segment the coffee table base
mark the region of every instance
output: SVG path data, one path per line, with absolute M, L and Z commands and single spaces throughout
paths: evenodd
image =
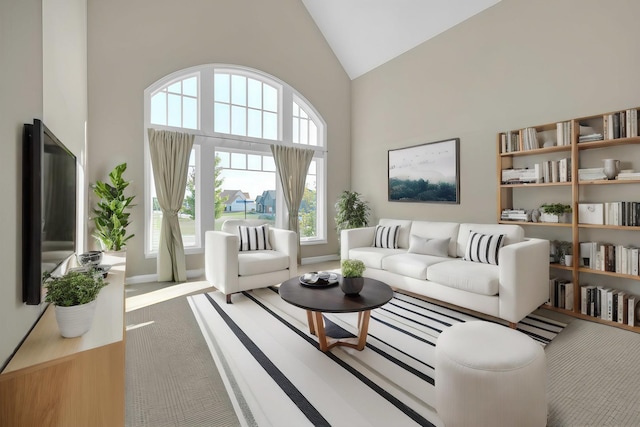
M 344 346 L 354 348 L 360 351 L 364 349 L 366 342 L 370 317 L 370 310 L 358 312 L 358 336 L 354 338 L 339 339 L 330 337 L 326 335 L 324 320 L 322 312 L 306 310 L 310 333 L 318 337 L 320 351 L 326 352 L 336 346 Z

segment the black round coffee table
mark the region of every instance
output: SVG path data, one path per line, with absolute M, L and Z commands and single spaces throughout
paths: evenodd
M 368 278 L 364 278 L 365 283 L 361 292 L 355 296 L 346 296 L 337 284 L 332 286 L 317 288 L 303 286 L 297 276 L 282 283 L 279 288 L 279 294 L 284 301 L 306 310 L 310 333 L 318 336 L 320 351 L 327 351 L 336 346 L 346 346 L 361 350 L 365 347 L 371 310 L 379 307 L 391 300 L 393 293 L 391 287 L 380 281 Z M 352 339 L 339 339 L 326 336 L 323 313 L 343 313 L 358 312 L 358 336 L 355 343 Z

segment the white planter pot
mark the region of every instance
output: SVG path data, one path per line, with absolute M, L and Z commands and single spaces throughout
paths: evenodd
M 545 213 L 543 212 L 540 217 L 541 222 L 556 223 L 571 223 L 571 214 L 569 213 L 561 214 L 560 216 L 552 214 Z
M 95 300 L 89 303 L 76 306 L 64 307 L 55 306 L 55 312 L 56 318 L 61 335 L 66 338 L 72 338 L 81 336 L 88 331 L 91 327 L 95 311 L 97 300 Z

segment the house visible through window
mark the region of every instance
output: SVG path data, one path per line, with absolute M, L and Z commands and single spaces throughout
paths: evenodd
M 326 241 L 326 169 L 325 124 L 317 112 L 301 95 L 285 83 L 262 72 L 241 67 L 206 65 L 180 71 L 167 76 L 145 90 L 145 127 L 194 133 L 196 136 L 190 162 L 184 201 L 179 218 L 186 253 L 202 250 L 205 230 L 220 229 L 223 220 L 234 218 L 261 219 L 279 227 L 286 225 L 286 210 L 269 144 L 301 145 L 316 150 L 307 175 L 304 195 L 299 212 L 300 233 L 303 244 Z M 147 194 L 145 206 L 146 220 L 145 253 L 150 256 L 157 252 L 162 214 L 156 199 L 145 131 L 146 184 Z

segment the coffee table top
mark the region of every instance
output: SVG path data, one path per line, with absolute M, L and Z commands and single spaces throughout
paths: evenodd
M 307 310 L 331 313 L 338 313 L 357 312 L 369 310 L 379 307 L 387 303 L 393 297 L 393 291 L 390 286 L 380 281 L 364 277 L 364 287 L 357 296 L 348 296 L 343 293 L 338 284 L 332 286 L 319 288 L 306 287 L 300 284 L 299 277 L 294 277 L 282 283 L 279 288 L 279 293 L 282 299 L 291 304 Z

